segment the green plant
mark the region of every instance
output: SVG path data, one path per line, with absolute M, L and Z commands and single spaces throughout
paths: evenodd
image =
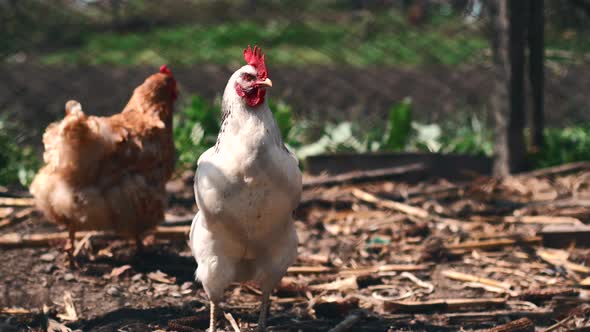
M 442 146 L 441 142 L 442 136 L 442 131 L 441 127 L 437 124 L 424 124 L 416 122 L 412 122 L 412 127 L 413 131 L 412 136 L 410 139 L 409 149 L 414 150 L 432 152 L 440 152 Z
M 459 121 L 460 125 L 450 125 L 445 128 L 445 132 L 454 134 L 442 136 L 442 147 L 441 152 L 446 153 L 468 154 L 472 155 L 491 156 L 493 155 L 493 135 L 492 130 L 487 127 L 485 123 L 480 120 L 477 116 L 474 115 L 467 118 L 467 123 Z
M 358 138 L 354 135 L 355 127 L 352 122 L 342 122 L 338 124 L 327 124 L 323 131 L 322 136 L 316 141 L 312 143 L 303 145 L 296 149 L 295 153 L 298 158 L 302 160 L 309 156 L 332 152 L 366 152 L 366 145 Z
M 281 133 L 283 139 L 285 143 L 290 144 L 289 140 L 290 138 L 289 134 L 294 126 L 293 112 L 291 107 L 287 104 L 282 101 L 275 102 L 269 98 L 268 104 L 273 113 Z
M 221 116 L 220 99 L 211 104 L 199 96 L 192 94 L 180 109 L 174 118 L 174 138 L 176 150 L 178 155 L 179 167 L 184 168 L 193 168 L 201 154 L 215 144 L 220 128 Z M 290 146 L 300 146 L 299 142 L 291 135 L 294 124 L 292 108 L 282 101 L 276 102 L 269 100 L 269 105 L 274 114 L 278 126 L 281 131 L 284 141 Z
M 565 163 L 579 161 L 586 161 L 590 160 L 590 124 L 584 124 L 578 127 L 556 128 L 547 128 L 544 132 L 545 145 L 540 152 L 533 155 L 532 158 L 534 166 L 537 168 L 553 166 Z
M 295 122 L 292 108 L 284 102 L 269 101 L 284 141 L 300 160 L 313 155 L 338 152 L 354 152 L 358 153 L 390 151 L 418 151 L 493 156 L 493 134 L 491 129 L 476 116 L 470 116 L 440 124 L 426 124 L 412 121 L 412 108 L 411 99 L 407 98 L 401 102 L 392 106 L 385 126 L 376 126 L 369 128 L 362 128 L 358 123 L 352 122 L 330 123 L 323 125 L 318 122 L 304 119 Z M 220 127 L 220 110 L 219 101 L 211 105 L 199 96 L 191 96 L 175 117 L 174 139 L 179 158 L 179 168 L 192 168 L 202 153 L 215 144 Z M 554 128 L 545 130 L 546 145 L 542 151 L 532 156 L 535 167 L 545 167 L 573 161 L 590 160 L 590 125 L 560 129 Z M 10 154 L 14 157 L 27 156 L 27 149 L 20 154 Z M 25 170 L 13 174 L 32 174 Z M 12 141 L 4 139 L 5 144 Z
M 295 154 L 302 160 L 308 156 L 332 152 L 355 152 L 362 153 L 367 152 L 390 151 L 397 151 L 404 150 L 411 135 L 412 131 L 412 102 L 410 98 L 405 98 L 403 101 L 392 106 L 389 113 L 386 127 L 376 126 L 368 129 L 362 128 L 356 123 L 347 121 L 336 124 L 328 123 L 322 131 L 320 138 L 313 142 L 308 144 L 299 144 Z
M 19 183 L 23 186 L 28 186 L 32 181 L 36 172 L 40 165 L 40 161 L 32 148 L 23 144 L 24 137 L 19 132 L 17 128 L 4 119 L 0 118 L 0 184 L 5 185 L 9 185 Z
M 174 131 L 173 133 L 175 145 L 178 155 L 179 167 L 184 168 L 192 168 L 195 166 L 199 156 L 215 143 L 220 127 L 220 110 L 219 103 L 211 105 L 199 96 L 193 95 L 188 100 L 181 109 L 174 117 Z
M 321 153 L 350 151 L 359 152 L 404 151 L 419 151 L 492 156 L 493 152 L 493 138 L 491 130 L 475 116 L 468 117 L 466 121 L 454 121 L 443 124 L 426 124 L 412 121 L 412 102 L 409 97 L 391 107 L 386 126 L 376 126 L 369 128 L 361 128 L 353 122 L 343 122 L 339 124 L 327 124 L 321 137 L 313 143 L 299 146 L 297 154 L 300 158 Z
M 407 97 L 403 101 L 392 106 L 389 112 L 385 139 L 383 143 L 383 147 L 388 150 L 403 150 L 405 147 L 410 136 L 412 128 L 412 102 L 411 98 Z

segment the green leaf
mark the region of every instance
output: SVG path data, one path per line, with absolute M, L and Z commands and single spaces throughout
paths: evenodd
M 442 132 L 440 126 L 436 124 L 421 124 L 413 121 L 412 126 L 417 134 L 416 141 L 417 144 L 426 148 L 430 152 L 439 152 L 442 146 L 440 141 Z
M 405 147 L 411 132 L 412 114 L 412 99 L 407 97 L 403 101 L 392 106 L 389 113 L 386 134 L 386 139 L 383 147 L 388 150 L 403 150 Z
M 271 110 L 272 110 L 283 139 L 286 143 L 288 140 L 289 134 L 292 129 L 294 125 L 293 114 L 291 107 L 285 103 L 281 101 L 275 103 L 271 100 L 269 100 L 269 106 Z
M 220 128 L 220 107 L 216 102 L 212 105 L 202 98 L 193 94 L 179 109 L 174 118 L 174 127 L 173 134 L 179 161 L 180 168 L 193 168 L 200 155 L 215 143 L 216 138 Z

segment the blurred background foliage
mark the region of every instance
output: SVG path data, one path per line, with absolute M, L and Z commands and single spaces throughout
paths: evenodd
M 160 1 L 138 0 L 57 0 L 53 1 L 31 0 L 5 0 L 0 3 L 0 46 L 5 55 L 23 52 L 44 64 L 107 64 L 132 66 L 140 64 L 159 65 L 162 61 L 187 65 L 206 63 L 235 64 L 235 53 L 242 50 L 244 44 L 255 43 L 265 45 L 269 56 L 275 64 L 302 65 L 308 64 L 389 65 L 460 64 L 471 61 L 485 61 L 488 47 L 484 6 L 475 19 L 469 21 L 468 0 L 415 1 L 428 3 L 422 10 L 412 6 L 414 1 L 372 0 L 359 1 L 341 0 L 298 1 L 270 0 L 224 0 L 212 1 L 166 0 Z M 562 61 L 581 61 L 590 49 L 588 38 L 590 5 L 585 0 L 547 1 L 547 48 L 549 58 Z
M 96 68 L 121 72 L 168 63 L 180 73 L 189 68 L 197 68 L 205 74 L 210 65 L 230 69 L 242 64 L 241 53 L 246 44 L 263 45 L 272 70 L 276 66 L 288 73 L 295 68 L 322 70 L 333 74 L 333 68 L 354 68 L 374 73 L 384 68 L 396 68 L 405 73 L 417 69 L 439 79 L 441 67 L 458 75 L 466 68 L 481 68 L 470 73 L 483 73 L 490 63 L 489 20 L 485 1 L 449 0 L 307 0 L 297 1 L 275 0 L 165 0 L 161 1 L 135 0 L 0 0 L 0 71 L 9 71 L 16 66 L 60 71 L 66 68 Z M 380 85 L 383 78 L 370 76 L 371 85 L 340 77 L 338 84 L 346 84 L 367 95 L 366 106 L 334 107 L 340 111 L 328 120 L 313 112 L 305 114 L 304 101 L 290 103 L 286 100 L 270 97 L 270 102 L 287 145 L 302 159 L 309 155 L 332 152 L 423 151 L 491 156 L 493 152 L 493 127 L 484 105 L 452 108 L 441 118 L 429 116 L 449 107 L 434 102 L 427 109 L 412 98 L 401 96 L 379 111 L 380 117 L 367 117 L 367 122 L 357 121 L 350 115 L 373 111 L 376 106 L 371 102 L 372 89 L 389 89 Z M 558 77 L 575 70 L 590 68 L 590 0 L 546 1 L 546 67 Z M 0 185 L 28 184 L 41 159 L 41 143 L 39 137 L 48 123 L 25 124 L 11 113 L 11 99 L 22 98 L 17 90 L 0 95 L 0 148 Z M 193 168 L 200 154 L 215 143 L 220 118 L 219 95 L 205 98 L 199 91 L 184 90 L 176 115 L 174 136 L 181 168 Z M 534 168 L 590 159 L 590 124 L 585 117 L 545 129 L 546 148 L 530 155 Z M 585 114 L 589 111 L 571 103 L 567 94 L 557 101 L 574 114 Z M 569 91 L 585 95 L 586 84 L 569 80 Z M 473 97 L 460 91 L 448 91 L 452 99 L 469 101 Z M 420 92 L 430 84 L 425 80 L 418 82 L 407 82 Z M 313 88 L 306 93 L 319 95 L 338 93 Z M 27 112 L 39 112 L 32 103 L 22 102 Z M 59 119 L 63 110 L 52 110 L 51 120 Z M 298 89 L 297 81 L 280 89 Z
M 31 146 L 23 145 L 22 143 L 24 136 L 23 132 L 16 125 L 11 123 L 0 117 L 0 184 L 8 184 L 19 183 L 23 185 L 28 185 L 32 181 L 36 171 L 40 166 L 40 159 Z

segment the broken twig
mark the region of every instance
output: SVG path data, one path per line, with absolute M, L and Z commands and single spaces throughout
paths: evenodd
M 535 325 L 530 319 L 525 317 L 502 325 L 497 326 L 493 328 L 479 331 L 481 332 L 535 332 Z
M 230 324 L 235 332 L 240 332 L 240 330 L 239 326 L 231 314 L 232 313 L 226 312 L 224 312 L 224 316 L 226 319 Z
M 342 321 L 333 328 L 328 331 L 331 332 L 343 332 L 350 331 L 354 325 L 358 323 L 364 316 L 364 312 L 358 311 L 349 315 Z
M 537 254 L 540 258 L 549 263 L 556 266 L 562 266 L 566 269 L 570 271 L 581 273 L 590 273 L 590 269 L 589 267 L 571 262 L 567 258 L 567 253 L 562 251 L 554 250 L 550 250 L 538 249 Z
M 483 250 L 488 249 L 496 249 L 509 246 L 524 244 L 530 245 L 531 244 L 537 244 L 541 242 L 542 238 L 537 236 L 532 236 L 534 237 L 516 238 L 496 239 L 480 241 L 468 241 L 456 244 L 447 245 L 447 249 L 452 251 L 461 250 L 468 250 L 479 249 Z
M 508 291 L 511 287 L 509 283 L 500 282 L 490 279 L 471 275 L 455 271 L 446 270 L 441 273 L 446 277 L 455 280 L 467 282 L 475 282 L 503 289 Z
M 0 197 L 0 206 L 30 206 L 34 205 L 34 199 L 32 198 L 28 198 L 8 197 Z
M 544 288 L 540 289 L 532 289 L 524 291 L 520 293 L 519 298 L 528 301 L 541 301 L 550 300 L 554 297 L 558 296 L 563 297 L 571 297 L 579 295 L 579 291 L 575 289 L 571 288 Z
M 533 177 L 550 176 L 561 175 L 590 169 L 590 162 L 582 161 L 584 162 L 578 162 L 570 163 L 552 167 L 549 167 L 532 171 L 516 174 L 516 177 Z
M 399 176 L 414 172 L 422 172 L 426 170 L 426 168 L 423 164 L 419 163 L 417 164 L 413 164 L 389 168 L 365 171 L 355 171 L 332 176 L 319 177 L 305 180 L 302 185 L 304 189 L 313 187 L 335 185 L 349 183 L 355 183 L 380 180 L 391 178 L 399 177 Z
M 395 311 L 409 313 L 416 313 L 430 311 L 455 311 L 463 308 L 484 307 L 494 307 L 506 305 L 506 300 L 502 298 L 473 299 L 467 298 L 462 298 L 460 299 L 439 299 L 424 301 L 388 301 L 384 302 L 384 309 L 390 311 Z
M 12 248 L 35 247 L 47 246 L 51 243 L 67 240 L 69 236 L 68 232 L 60 232 L 58 233 L 46 233 L 28 234 L 22 235 L 18 233 L 10 233 L 0 236 L 0 248 Z M 158 227 L 153 233 L 158 239 L 175 240 L 186 239 L 190 230 L 190 226 L 174 226 L 170 227 Z M 110 233 L 98 232 L 91 231 L 93 232 L 76 232 L 76 240 L 86 237 L 89 233 L 96 237 L 113 237 L 114 235 Z
M 576 218 L 564 216 L 549 216 L 540 215 L 536 216 L 512 216 L 502 217 L 503 222 L 512 223 L 537 224 L 550 224 L 571 225 L 583 225 L 582 221 Z

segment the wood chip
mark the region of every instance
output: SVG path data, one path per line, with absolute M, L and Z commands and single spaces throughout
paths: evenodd
M 195 215 L 194 214 L 178 215 L 174 215 L 169 213 L 165 213 L 165 221 L 163 225 L 175 225 L 186 224 L 190 225 Z
M 427 219 L 431 216 L 429 212 L 421 208 L 416 207 L 406 204 L 389 200 L 385 200 L 378 197 L 365 191 L 359 189 L 355 189 L 351 192 L 355 197 L 363 201 L 378 205 L 384 207 L 401 212 L 408 215 L 416 217 L 422 219 Z
M 299 279 L 295 277 L 285 276 L 281 280 L 278 286 L 276 287 L 277 293 L 281 294 L 281 296 L 285 296 L 287 294 L 286 296 L 292 296 L 295 294 L 302 293 L 307 290 L 307 285 L 303 283 L 299 282 Z
M 231 314 L 232 313 L 226 312 L 224 312 L 224 316 L 226 319 L 230 324 L 235 332 L 240 332 L 240 330 L 239 326 Z
M 571 315 L 567 317 L 558 322 L 544 330 L 543 332 L 549 332 L 554 331 L 558 329 L 567 323 L 575 318 L 575 316 L 573 315 Z
M 13 223 L 13 220 L 9 218 L 4 218 L 6 219 L 1 219 L 0 222 L 0 228 L 6 227 L 7 226 Z
M 479 323 L 483 321 L 494 322 L 509 318 L 515 319 L 513 318 L 527 317 L 533 319 L 549 319 L 557 314 L 553 310 L 540 309 L 533 311 L 500 310 L 481 312 L 471 312 L 449 313 L 445 314 L 445 318 L 449 321 L 450 324 L 462 324 L 475 322 Z
M 508 223 L 514 223 L 537 224 L 553 224 L 576 225 L 583 225 L 582 221 L 576 218 L 564 216 L 549 216 L 540 215 L 536 216 L 511 216 L 503 217 L 501 221 Z
M 571 262 L 567 259 L 568 255 L 565 251 L 561 250 L 551 249 L 537 249 L 537 254 L 540 258 L 549 263 L 556 266 L 562 266 L 566 269 L 570 271 L 581 273 L 590 273 L 590 269 L 589 267 Z
M 464 298 L 458 299 L 439 299 L 423 301 L 384 301 L 384 309 L 387 311 L 392 311 L 410 313 L 419 313 L 433 311 L 455 311 L 466 308 L 473 309 L 473 307 L 488 308 L 493 307 L 504 306 L 507 301 L 503 298 L 475 299 Z
M 69 236 L 68 232 L 60 232 L 56 233 L 46 233 L 28 234 L 10 233 L 0 236 L 0 248 L 12 248 L 35 247 L 46 246 L 57 241 L 62 241 L 67 240 Z M 158 239 L 177 240 L 186 240 L 191 226 L 173 226 L 171 227 L 157 227 L 153 233 Z M 91 231 L 93 232 L 76 232 L 76 239 L 78 240 L 84 238 L 87 234 L 91 233 L 93 237 L 108 238 L 114 237 L 113 234 Z
M 484 330 L 480 330 L 480 332 L 535 332 L 535 326 L 533 322 L 528 318 L 525 317 L 502 325 L 497 326 L 493 328 Z
M 406 271 L 410 272 L 415 271 L 422 271 L 430 269 L 433 265 L 425 264 L 390 264 L 392 265 L 387 265 L 368 267 L 365 268 L 347 269 L 339 271 L 339 275 L 345 276 L 349 275 L 362 276 L 378 273 L 397 272 L 402 272 Z
M 543 238 L 536 236 L 532 237 L 528 237 L 516 239 L 496 239 L 480 241 L 468 241 L 456 244 L 447 245 L 447 249 L 452 250 L 463 250 L 482 249 L 480 250 L 488 249 L 488 250 L 501 248 L 503 247 L 524 244 L 530 245 L 531 244 L 537 244 L 541 242 Z
M 343 292 L 351 290 L 355 290 L 359 288 L 357 282 L 357 278 L 355 277 L 348 278 L 337 280 L 329 283 L 313 285 L 308 286 L 309 289 L 314 290 L 322 290 L 320 291 L 329 290 L 337 290 Z
M 312 178 L 305 178 L 303 182 L 303 189 L 321 186 L 328 186 L 349 183 L 355 183 L 367 181 L 373 181 L 391 178 L 399 177 L 409 173 L 425 172 L 426 168 L 423 164 L 417 163 L 419 164 L 413 164 L 389 168 L 364 171 L 355 171 L 332 176 L 323 176 Z
M 5 218 L 9 216 L 14 212 L 14 208 L 10 207 L 4 207 L 0 208 L 0 219 Z
M 303 261 L 301 262 L 312 263 L 325 264 L 329 263 L 329 257 L 328 255 L 316 254 L 311 254 L 307 255 L 302 255 L 298 257 L 298 260 Z
M 72 330 L 63 324 L 52 319 L 48 319 L 47 322 L 47 331 L 50 332 L 72 332 Z
M 157 282 L 163 283 L 166 284 L 174 284 L 175 280 L 175 278 L 167 275 L 167 274 L 162 272 L 159 270 L 157 271 L 148 273 L 147 276 L 148 278 Z
M 291 266 L 290 268 L 289 266 L 287 273 L 296 274 L 309 274 L 326 273 L 334 271 L 334 269 L 329 267 L 319 266 Z
M 65 321 L 77 321 L 78 317 L 73 300 L 71 292 L 65 290 L 63 298 L 65 314 L 58 314 L 57 317 Z
M 550 167 L 545 168 L 527 172 L 517 173 L 516 177 L 520 178 L 531 177 L 552 176 L 581 171 L 590 169 L 590 162 L 582 161 L 584 162 L 577 162 L 571 163 Z
M 502 294 L 508 293 L 511 295 L 517 295 L 517 293 L 513 292 L 511 292 L 503 288 L 484 284 L 476 282 L 467 282 L 464 287 L 484 289 L 489 292 L 497 293 Z
M 8 218 L 0 219 L 0 228 L 11 225 L 12 224 L 23 219 L 32 213 L 35 209 L 31 207 L 32 208 L 26 208 L 14 213 Z M 14 210 L 13 208 L 0 208 L 0 210 L 5 209 Z
M 459 272 L 448 270 L 442 271 L 442 275 L 451 279 L 460 281 L 469 282 L 475 282 L 499 288 L 506 290 L 511 290 L 511 285 L 505 282 L 501 282 L 487 278 L 479 277 Z
M 578 296 L 580 292 L 578 290 L 571 288 L 542 288 L 540 289 L 531 289 L 521 292 L 518 298 L 528 301 L 541 301 L 550 300 L 554 297 L 558 296 L 563 297 L 571 297 Z
M 35 204 L 33 198 L 24 198 L 4 197 L 0 197 L 0 206 L 32 206 Z
M 15 315 L 22 315 L 31 314 L 32 312 L 31 310 L 23 308 L 13 307 L 11 308 L 0 308 L 0 314 Z
M 434 286 L 432 283 L 426 282 L 418 278 L 413 274 L 408 272 L 405 272 L 401 273 L 400 277 L 408 278 L 409 279 L 413 282 L 420 287 L 427 289 L 427 293 L 429 294 L 433 292 L 434 290 Z
M 73 254 L 74 257 L 77 257 L 82 248 L 83 248 L 88 245 L 89 242 L 91 237 L 98 234 L 97 232 L 89 232 L 83 236 L 82 240 L 81 240 L 76 243 L 75 248 Z
M 111 279 L 112 278 L 114 277 L 114 278 L 118 277 L 125 272 L 131 269 L 131 266 L 129 265 L 124 265 L 122 266 L 121 266 L 113 268 L 110 274 Z
M 29 207 L 31 208 L 25 208 L 19 211 L 14 214 L 14 218 L 19 220 L 24 218 L 28 216 L 35 211 L 35 208 L 33 207 Z

